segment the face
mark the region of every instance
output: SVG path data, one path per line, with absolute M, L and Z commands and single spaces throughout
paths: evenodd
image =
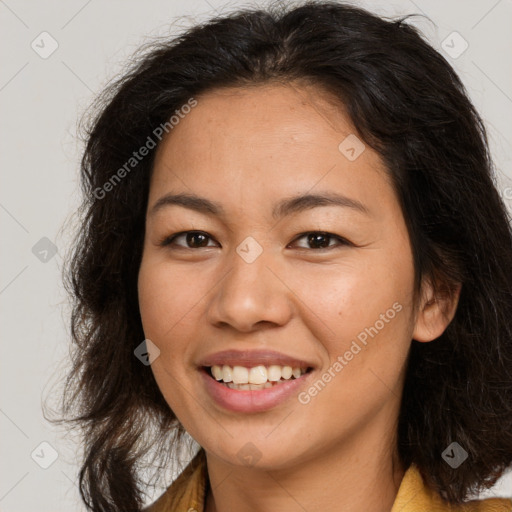
M 252 452 L 262 467 L 287 467 L 348 444 L 382 443 L 391 437 L 398 412 L 405 365 L 417 318 L 411 306 L 414 275 L 412 252 L 404 219 L 387 172 L 377 154 L 355 138 L 355 131 L 344 112 L 313 86 L 269 85 L 219 90 L 197 97 L 197 105 L 172 130 L 158 148 L 150 187 L 143 255 L 139 276 L 139 303 L 145 335 L 160 351 L 151 368 L 167 403 L 191 436 L 208 451 L 233 464 L 241 464 L 243 454 Z M 248 375 L 255 387 L 251 389 L 232 389 L 211 375 L 207 367 L 216 365 L 217 377 L 243 381 Z M 181 193 L 202 199 L 185 201 L 170 197 Z M 292 201 L 307 194 L 320 197 Z

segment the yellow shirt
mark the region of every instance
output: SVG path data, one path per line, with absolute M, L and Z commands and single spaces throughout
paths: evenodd
M 491 498 L 483 500 L 474 500 L 461 505 L 450 505 L 445 502 L 434 492 L 426 487 L 417 468 L 413 465 L 405 472 L 396 497 L 391 512 L 512 512 L 512 500 L 504 498 Z M 144 511 L 146 512 L 204 512 L 204 503 L 208 482 L 205 451 L 201 448 L 195 457 L 161 497 Z

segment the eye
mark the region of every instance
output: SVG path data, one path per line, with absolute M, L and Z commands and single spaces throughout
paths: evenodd
M 295 239 L 296 241 L 306 237 L 306 243 L 312 245 L 312 248 L 304 247 L 300 247 L 302 250 L 303 248 L 310 249 L 315 249 L 316 251 L 323 250 L 329 250 L 341 246 L 350 246 L 354 244 L 345 239 L 337 235 L 331 233 L 320 231 L 305 232 Z M 329 241 L 333 239 L 338 241 L 338 245 L 330 245 Z
M 174 246 L 178 248 L 191 249 L 195 249 L 211 247 L 208 243 L 208 239 L 213 240 L 207 233 L 200 231 L 185 231 L 168 236 L 158 243 L 161 247 Z M 314 247 L 298 247 L 301 249 L 306 249 L 318 251 L 327 250 L 342 246 L 352 246 L 353 244 L 347 240 L 337 235 L 328 232 L 318 231 L 304 232 L 296 238 L 294 242 L 301 239 L 306 238 L 306 243 Z M 175 243 L 184 236 L 185 245 Z M 339 243 L 333 245 L 329 243 L 333 239 Z
M 199 248 L 204 247 L 213 247 L 207 245 L 207 239 L 212 238 L 204 232 L 198 231 L 185 231 L 167 237 L 162 240 L 159 245 L 164 247 L 174 245 L 180 248 L 191 249 Z M 185 236 L 185 246 L 175 243 L 175 241 Z

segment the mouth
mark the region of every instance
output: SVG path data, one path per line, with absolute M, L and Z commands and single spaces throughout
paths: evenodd
M 228 365 L 201 366 L 201 370 L 211 378 L 227 388 L 234 390 L 247 391 L 255 391 L 272 388 L 291 381 L 296 380 L 313 371 L 313 367 L 299 367 L 285 366 L 277 365 L 261 365 L 249 367 L 236 365 L 232 366 Z

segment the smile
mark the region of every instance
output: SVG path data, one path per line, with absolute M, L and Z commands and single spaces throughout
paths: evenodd
M 303 368 L 277 365 L 249 367 L 224 365 L 215 367 L 201 367 L 199 372 L 206 393 L 216 405 L 226 410 L 238 413 L 257 413 L 267 411 L 284 403 L 288 400 L 296 398 L 300 392 L 304 390 L 315 373 L 312 368 Z M 226 380 L 232 380 L 229 382 L 224 382 L 224 374 L 226 370 Z M 214 376 L 213 371 L 217 375 L 218 379 Z
M 256 390 L 267 389 L 281 384 L 287 381 L 297 379 L 312 369 L 278 365 L 273 365 L 265 366 L 261 365 L 252 367 L 221 365 L 215 365 L 206 369 L 215 380 L 224 385 L 230 389 L 241 390 Z

